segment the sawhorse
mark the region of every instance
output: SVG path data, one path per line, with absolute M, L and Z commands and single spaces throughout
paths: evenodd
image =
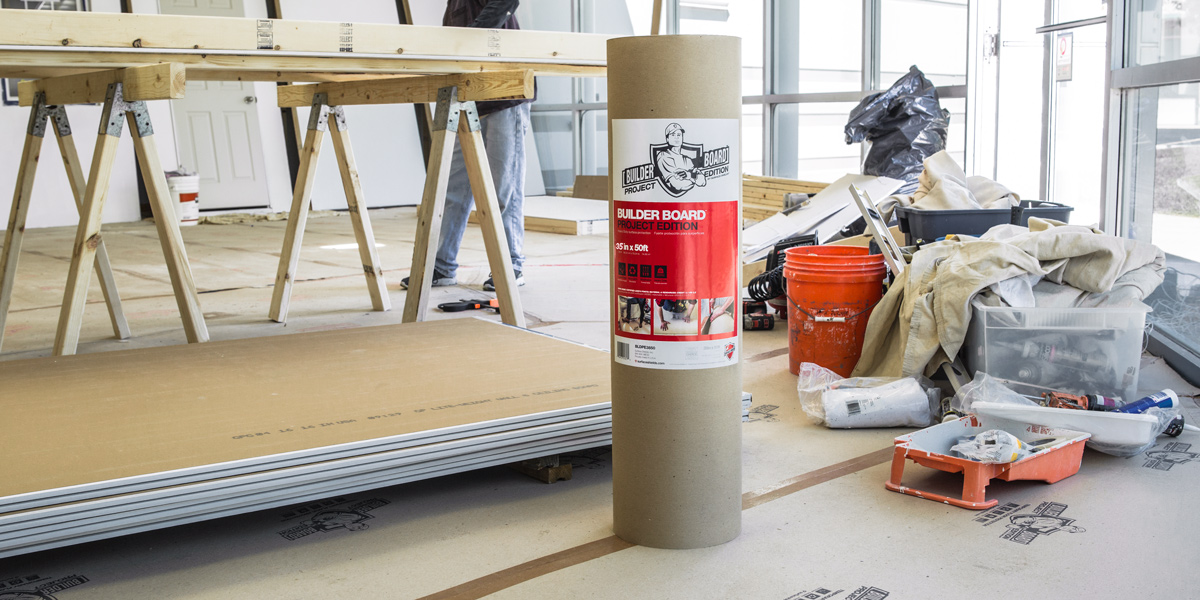
M 209 340 L 175 213 L 159 159 L 145 100 L 182 98 L 185 77 L 182 65 L 166 63 L 19 83 L 22 103 L 31 107 L 30 129 L 27 133 L 0 264 L 0 342 L 8 312 L 40 148 L 47 122 L 53 117 L 59 144 L 80 215 L 53 351 L 56 356 L 76 353 L 91 271 L 97 270 L 116 336 L 121 339 L 130 337 L 101 235 L 101 218 L 124 121 L 127 120 L 146 186 L 158 234 L 188 342 L 201 342 Z M 85 182 L 63 105 L 104 102 L 98 137 L 89 173 Z
M 462 143 L 464 160 L 479 215 L 489 262 L 496 287 L 503 322 L 524 328 L 525 324 L 494 186 L 483 145 L 479 117 L 473 101 L 532 97 L 532 75 L 530 71 L 499 71 L 465 75 L 446 75 L 285 86 L 278 89 L 280 107 L 312 106 L 273 294 L 270 319 L 285 322 L 295 277 L 321 141 L 326 129 L 331 132 L 374 310 L 388 310 L 390 305 L 350 145 L 343 105 L 437 102 L 429 161 L 418 221 L 410 278 L 402 322 L 423 321 L 428 307 L 434 260 L 439 240 L 452 155 L 456 138 Z

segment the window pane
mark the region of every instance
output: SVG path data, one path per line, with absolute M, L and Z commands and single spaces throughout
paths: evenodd
M 763 135 L 762 104 L 749 104 L 743 105 L 742 113 L 741 153 L 743 173 L 763 175 Z
M 950 112 L 949 126 L 947 130 L 946 150 L 960 166 L 965 164 L 966 138 L 966 98 L 940 98 L 939 102 L 942 108 Z
M 1195 0 L 1141 0 L 1134 2 L 1134 12 L 1129 17 L 1131 62 L 1136 66 L 1200 56 L 1200 3 Z
M 1167 253 L 1168 271 L 1166 281 L 1147 301 L 1155 310 L 1147 317 L 1157 330 L 1168 335 L 1195 353 L 1200 354 L 1200 246 L 1192 239 L 1200 229 L 1200 82 L 1128 91 L 1124 102 L 1128 127 L 1123 133 L 1123 145 L 1122 202 L 1125 232 L 1129 237 L 1154 243 Z
M 1048 200 L 1075 207 L 1069 221 L 1074 224 L 1095 225 L 1100 221 L 1102 190 L 1103 137 L 1105 80 L 1107 58 L 1105 25 L 1092 25 L 1073 29 L 1073 60 L 1071 80 L 1053 82 L 1050 190 Z M 1032 191 L 1014 190 L 1024 198 L 1035 199 Z
M 967 22 L 967 0 L 882 0 L 881 85 L 886 87 L 906 73 L 915 64 L 937 86 L 966 84 Z
M 574 173 L 574 157 L 572 129 L 573 116 L 571 112 L 561 111 L 540 111 L 531 113 L 531 123 L 546 190 L 561 190 L 573 185 Z
M 995 102 L 996 110 L 995 180 L 1027 199 L 1039 199 L 1042 173 L 1042 151 L 1043 68 L 1045 35 L 1035 33 L 1036 28 L 1044 25 L 1045 11 L 1042 3 L 1007 3 L 1002 6 L 999 25 L 1000 43 L 999 56 L 995 57 L 998 73 Z
M 736 36 L 742 39 L 741 49 L 742 59 L 742 95 L 756 95 L 762 93 L 763 71 L 763 3 L 758 1 L 680 0 L 680 33 Z
M 832 103 L 811 103 L 779 105 L 776 110 L 776 123 L 780 125 L 790 120 L 796 124 L 798 131 L 798 144 L 795 150 L 797 161 L 795 177 L 802 180 L 825 182 L 831 182 L 845 174 L 861 172 L 860 143 L 846 145 L 844 129 L 849 113 L 857 104 L 850 102 Z M 786 173 L 781 167 L 780 172 Z
M 799 69 L 798 83 L 791 83 L 784 77 L 776 89 L 776 93 L 811 93 L 861 90 L 862 84 L 861 70 L 862 62 L 862 2 L 828 2 L 824 0 L 798 0 L 799 8 L 794 33 L 782 28 L 776 33 L 780 71 L 788 68 Z
M 608 175 L 608 115 L 606 110 L 597 110 L 582 112 L 582 125 L 583 129 L 582 142 L 583 147 L 582 162 L 582 175 Z
M 1056 0 L 1054 23 L 1061 23 L 1106 16 L 1107 10 L 1106 3 L 1099 0 Z

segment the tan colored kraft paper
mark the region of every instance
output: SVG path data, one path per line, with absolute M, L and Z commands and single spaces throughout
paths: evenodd
M 741 363 L 716 368 L 670 370 L 635 367 L 616 363 L 615 343 L 612 368 L 614 533 L 631 543 L 662 548 L 696 548 L 722 544 L 739 536 L 741 517 Z M 720 36 L 649 36 L 612 39 L 608 42 L 610 166 L 613 164 L 613 119 L 740 119 L 740 38 Z M 610 309 L 615 329 L 615 259 L 610 246 Z M 610 224 L 615 223 L 614 204 L 610 202 Z
M 608 402 L 609 394 L 603 352 L 535 333 L 476 319 L 454 319 L 72 356 L 1 362 L 0 437 L 5 440 L 5 461 L 0 473 L 0 497 L 406 434 Z

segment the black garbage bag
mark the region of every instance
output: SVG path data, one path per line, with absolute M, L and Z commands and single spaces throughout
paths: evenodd
M 914 187 L 923 168 L 923 160 L 945 148 L 950 113 L 940 107 L 935 87 L 915 65 L 886 91 L 866 97 L 851 112 L 845 130 L 847 144 L 869 140 L 871 145 L 862 167 L 863 174 L 889 177 L 906 181 L 901 190 Z

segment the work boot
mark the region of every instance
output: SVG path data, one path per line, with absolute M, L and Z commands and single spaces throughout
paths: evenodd
M 435 269 L 432 280 L 432 287 L 452 286 L 457 284 L 457 280 L 453 277 L 447 275 Z M 410 277 L 406 277 L 401 280 L 400 285 L 400 289 L 408 289 Z
M 489 276 L 483 284 L 482 289 L 485 291 L 495 291 L 493 276 L 490 273 Z M 514 278 L 517 286 L 524 286 L 525 282 L 522 271 L 518 270 L 514 270 Z

